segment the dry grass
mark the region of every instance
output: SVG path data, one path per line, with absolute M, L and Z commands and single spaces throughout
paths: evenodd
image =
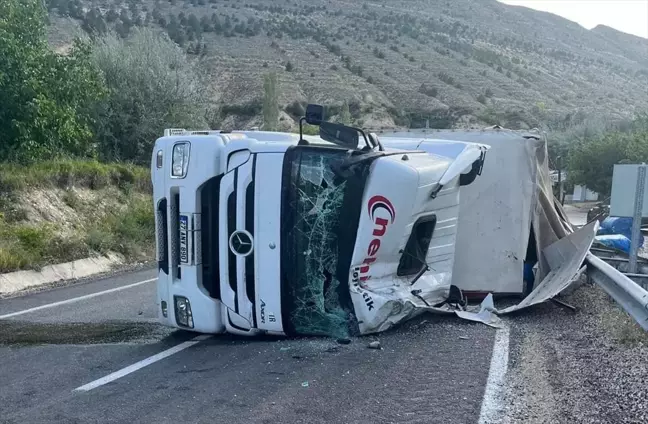
M 70 261 L 96 254 L 103 254 L 110 251 L 122 253 L 129 259 L 138 260 L 152 256 L 154 245 L 154 219 L 150 194 L 149 171 L 144 168 L 120 164 L 106 164 L 84 161 L 61 161 L 37 164 L 27 167 L 0 163 L 0 272 L 8 272 L 22 269 L 37 269 L 45 265 Z
M 634 319 L 625 312 L 622 308 L 615 304 L 610 306 L 607 310 L 601 313 L 601 325 L 615 340 L 623 344 L 630 345 L 634 345 L 639 344 L 648 345 L 648 333 L 640 327 Z
M 134 188 L 140 191 L 147 192 L 151 190 L 150 174 L 148 169 L 128 164 L 106 164 L 93 161 L 71 160 L 45 162 L 27 166 L 5 163 L 0 164 L 0 194 L 6 194 L 15 191 L 37 188 L 54 188 L 85 187 L 95 190 L 111 186 L 126 189 Z
M 638 345 L 636 344 L 648 345 L 648 333 L 641 328 L 632 317 L 627 314 L 613 299 L 598 286 L 587 286 L 578 291 L 580 299 L 579 303 L 590 310 L 597 325 L 608 335 L 617 342 L 626 345 Z

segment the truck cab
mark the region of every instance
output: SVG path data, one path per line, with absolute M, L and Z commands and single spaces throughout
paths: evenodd
M 453 158 L 422 151 L 384 146 L 377 139 L 357 129 L 318 121 L 321 136 L 257 131 L 202 131 L 168 130 L 155 143 L 151 165 L 155 211 L 158 272 L 157 297 L 159 320 L 166 325 L 203 333 L 347 336 L 381 331 L 417 313 L 418 309 L 444 302 L 450 286 L 459 203 L 459 188 L 465 175 L 478 174 L 487 147 L 464 143 L 462 153 Z M 354 131 L 362 135 L 366 144 L 361 148 Z

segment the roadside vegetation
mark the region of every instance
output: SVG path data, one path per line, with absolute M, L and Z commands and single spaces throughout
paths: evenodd
M 167 64 L 184 62 L 184 53 L 169 39 L 152 38 L 150 33 L 133 33 L 132 43 L 126 44 L 109 37 L 101 39 L 78 39 L 66 54 L 54 53 L 48 46 L 45 32 L 46 13 L 39 0 L 8 0 L 0 3 L 0 95 L 0 191 L 0 272 L 32 268 L 110 252 L 120 253 L 130 260 L 144 260 L 152 257 L 154 234 L 149 161 L 152 144 L 165 126 L 182 126 L 205 118 L 189 107 L 195 100 L 191 69 L 181 65 L 169 72 Z M 165 93 L 164 106 L 159 106 L 159 90 Z M 191 88 L 175 83 L 176 79 L 185 82 Z
M 648 114 L 644 113 L 631 120 L 610 120 L 588 117 L 581 114 L 547 129 L 549 137 L 549 145 L 550 167 L 555 170 L 561 167 L 568 172 L 568 183 L 583 185 L 600 194 L 602 199 L 608 198 L 611 192 L 613 169 L 615 164 L 648 162 Z
M 28 165 L 0 164 L 0 269 L 0 273 L 23 269 L 36 269 L 46 264 L 66 262 L 94 255 L 111 252 L 122 254 L 127 260 L 147 260 L 153 252 L 154 228 L 149 172 L 147 168 L 122 164 L 104 164 L 94 161 L 78 160 L 52 161 Z

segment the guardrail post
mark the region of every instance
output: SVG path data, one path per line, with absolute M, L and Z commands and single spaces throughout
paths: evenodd
M 643 203 L 645 187 L 646 169 L 646 165 L 644 164 L 638 167 L 634 208 L 634 215 L 633 217 L 630 250 L 629 259 L 629 273 L 633 274 L 637 272 L 637 260 L 640 237 L 641 237 L 641 226 L 643 207 Z

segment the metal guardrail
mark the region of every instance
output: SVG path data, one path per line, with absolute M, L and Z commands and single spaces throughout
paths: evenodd
M 588 253 L 586 260 L 588 263 L 588 276 L 608 293 L 615 301 L 621 305 L 628 314 L 632 316 L 643 329 L 648 331 L 648 291 L 645 290 L 636 283 L 616 269 L 591 253 Z

